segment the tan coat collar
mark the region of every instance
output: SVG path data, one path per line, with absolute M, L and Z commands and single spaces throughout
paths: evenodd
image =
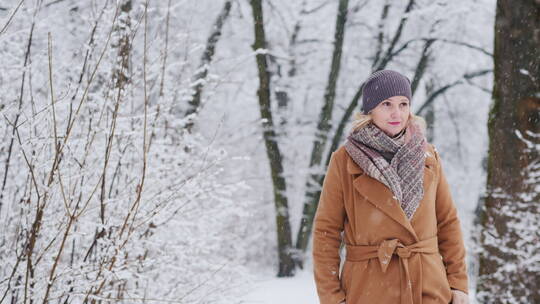
M 371 203 L 405 228 L 410 232 L 416 241 L 419 241 L 418 237 L 410 222 L 406 216 L 392 192 L 386 185 L 364 173 L 362 169 L 357 165 L 351 157 L 348 157 L 347 166 L 348 173 L 354 175 L 359 175 L 353 179 L 354 188 Z M 435 176 L 435 171 L 436 160 L 432 152 L 427 152 L 428 154 L 425 160 L 424 176 L 423 180 L 424 190 L 424 199 L 420 202 L 420 206 L 423 204 L 426 196 L 425 194 L 428 190 L 430 185 L 433 181 Z

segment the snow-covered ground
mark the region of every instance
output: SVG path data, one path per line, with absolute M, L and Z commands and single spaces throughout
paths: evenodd
M 311 264 L 306 266 L 304 270 L 297 270 L 297 274 L 291 278 L 277 278 L 274 271 L 268 270 L 261 272 L 253 283 L 251 289 L 242 299 L 240 303 L 245 304 L 318 304 L 319 300 L 316 291 L 313 275 L 313 269 Z M 474 299 L 475 297 L 474 290 L 470 290 L 469 298 L 469 304 L 473 304 L 477 303 Z
M 311 265 L 307 265 L 305 269 L 297 272 L 296 276 L 289 278 L 277 278 L 274 272 L 263 272 L 254 284 L 252 289 L 242 300 L 241 304 L 314 304 L 319 303 L 313 278 L 313 271 Z

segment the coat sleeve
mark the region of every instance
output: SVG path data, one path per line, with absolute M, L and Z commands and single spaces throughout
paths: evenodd
M 439 178 L 436 195 L 436 211 L 438 234 L 438 240 L 439 250 L 446 268 L 448 282 L 451 288 L 459 290 L 468 293 L 468 281 L 466 263 L 465 259 L 466 255 L 463 239 L 457 212 L 451 194 L 450 189 L 443 170 L 439 155 L 435 149 L 435 154 L 438 164 Z
M 313 242 L 313 254 L 314 276 L 320 304 L 338 304 L 345 301 L 345 294 L 341 287 L 339 276 L 340 258 L 339 251 L 342 239 L 340 234 L 343 230 L 346 216 L 343 199 L 343 191 L 339 167 L 336 161 L 334 152 L 331 157 L 330 163 L 325 176 L 321 193 L 318 205 L 314 219 Z

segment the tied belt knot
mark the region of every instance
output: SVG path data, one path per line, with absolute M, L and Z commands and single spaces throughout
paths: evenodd
M 437 236 L 414 243 L 407 246 L 403 244 L 397 239 L 384 240 L 377 246 L 362 246 L 346 245 L 347 254 L 346 260 L 352 262 L 357 262 L 377 258 L 381 267 L 382 272 L 385 273 L 391 260 L 393 254 L 396 254 L 399 260 L 401 304 L 414 304 L 412 303 L 422 304 L 421 292 L 422 284 L 421 261 L 420 256 L 414 253 L 431 254 L 439 253 Z M 412 276 L 410 271 L 409 264 L 413 265 L 413 271 Z

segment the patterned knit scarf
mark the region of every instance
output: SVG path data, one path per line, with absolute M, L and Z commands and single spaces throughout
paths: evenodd
M 371 123 L 358 130 L 351 132 L 345 145 L 345 149 L 354 161 L 370 176 L 385 184 L 393 193 L 407 217 L 410 221 L 423 196 L 423 171 L 425 160 L 425 150 L 427 142 L 420 126 L 412 120 L 407 126 L 404 135 L 394 138 L 390 137 L 380 129 Z M 390 163 L 382 156 L 393 155 Z

